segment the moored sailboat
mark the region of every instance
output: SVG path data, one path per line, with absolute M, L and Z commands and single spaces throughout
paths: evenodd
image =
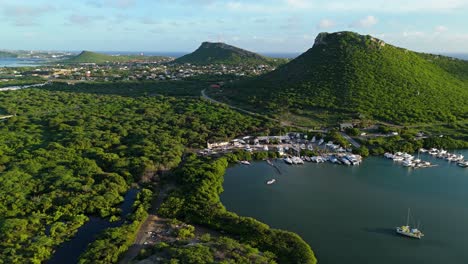
M 401 235 L 406 236 L 413 238 L 421 239 L 424 235 L 418 228 L 412 228 L 409 226 L 410 210 L 408 207 L 407 222 L 405 226 L 397 227 L 396 228 L 396 232 Z

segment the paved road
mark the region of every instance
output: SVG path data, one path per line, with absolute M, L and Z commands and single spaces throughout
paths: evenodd
M 9 115 L 5 116 L 0 116 L 0 120 L 7 119 L 12 117 L 15 115 Z
M 207 96 L 205 92 L 206 89 L 205 89 L 201 91 L 201 96 L 205 99 L 211 102 L 227 106 L 231 108 L 254 116 L 259 117 L 272 121 L 276 122 L 280 122 L 280 120 L 276 119 L 263 115 L 253 112 L 237 107 L 218 101 Z
M 328 131 L 324 130 L 313 130 L 309 128 L 290 124 L 291 125 L 285 125 L 281 120 L 269 117 L 269 116 L 264 115 L 250 111 L 234 106 L 216 100 L 206 95 L 205 90 L 207 89 L 203 89 L 201 92 L 201 97 L 211 102 L 219 104 L 224 105 L 230 108 L 247 114 L 269 120 L 281 124 L 282 126 L 286 126 L 293 127 L 303 130 L 311 132 L 316 132 L 325 133 Z
M 15 86 L 5 87 L 0 88 L 0 92 L 3 91 L 18 90 L 27 88 L 36 87 L 40 87 L 44 86 L 48 84 L 48 82 L 46 82 L 44 83 L 28 85 L 22 85 L 24 86 L 19 85 Z
M 355 148 L 359 148 L 361 145 L 356 141 L 350 137 L 350 136 L 343 132 L 340 132 L 341 135 L 352 144 Z

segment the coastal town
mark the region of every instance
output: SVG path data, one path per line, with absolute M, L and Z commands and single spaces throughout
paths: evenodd
M 126 81 L 176 81 L 199 76 L 227 76 L 238 77 L 259 75 L 274 70 L 275 66 L 267 65 L 227 65 L 219 64 L 199 65 L 187 63 L 183 64 L 173 63 L 174 58 L 168 57 L 163 57 L 158 61 L 143 61 L 125 62 L 91 63 L 61 64 L 57 62 L 53 64 L 42 64 L 32 67 L 8 67 L 0 68 L 0 86 L 5 86 L 16 81 L 42 82 L 46 81 L 75 83 L 80 82 L 103 82 Z

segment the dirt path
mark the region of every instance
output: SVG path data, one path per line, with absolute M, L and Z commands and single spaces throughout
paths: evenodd
M 132 263 L 132 261 L 138 254 L 146 245 L 145 242 L 149 239 L 151 235 L 150 231 L 154 230 L 155 226 L 160 225 L 164 222 L 168 222 L 168 219 L 158 217 L 156 214 L 167 195 L 174 187 L 170 185 L 166 185 L 161 189 L 157 198 L 153 203 L 148 216 L 138 231 L 135 240 L 133 244 L 127 251 L 122 259 L 119 263 L 124 264 Z

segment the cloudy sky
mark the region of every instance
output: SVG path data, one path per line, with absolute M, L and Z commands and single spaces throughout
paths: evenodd
M 254 0 L 84 0 L 80 1 L 60 0 L 0 0 L 0 28 L 1 40 L 0 49 L 87 50 L 110 51 L 192 51 L 203 41 L 221 41 L 258 52 L 303 52 L 312 46 L 316 35 L 320 32 L 353 31 L 363 34 L 371 34 L 392 44 L 419 51 L 432 52 L 453 52 L 468 53 L 468 0 Z

